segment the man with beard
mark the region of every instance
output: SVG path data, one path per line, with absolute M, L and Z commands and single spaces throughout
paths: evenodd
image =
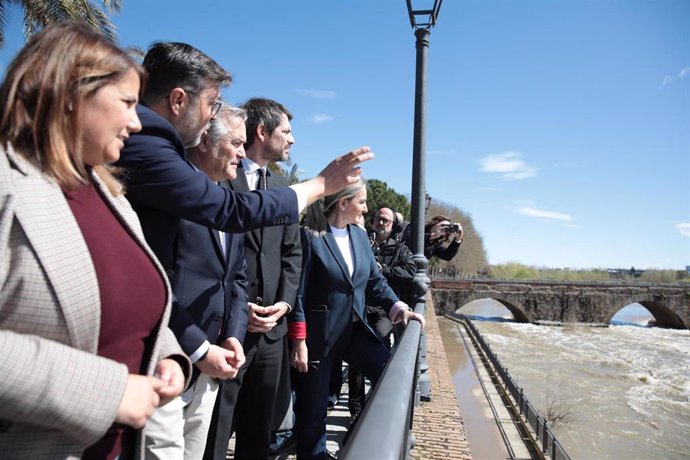
M 223 383 L 217 402 L 205 458 L 225 459 L 234 420 L 235 440 L 234 459 L 260 459 L 269 457 L 269 446 L 279 386 L 282 390 L 278 412 L 281 419 L 290 401 L 289 365 L 287 358 L 287 322 L 285 317 L 294 308 L 300 279 L 302 258 L 299 228 L 297 224 L 277 227 L 268 227 L 247 232 L 245 236 L 245 252 L 249 285 L 249 326 L 243 343 L 246 359 L 236 379 Z M 245 145 L 246 158 L 242 160 L 236 179 L 229 181 L 230 188 L 238 192 L 266 189 L 288 185 L 286 178 L 270 170 L 269 163 L 286 161 L 294 140 L 290 123 L 292 115 L 283 105 L 270 99 L 252 98 L 240 106 L 247 111 L 247 141 Z
M 171 270 L 175 264 L 177 231 L 180 219 L 185 219 L 226 232 L 243 232 L 264 226 L 297 223 L 299 211 L 317 199 L 341 189 L 355 181 L 360 172 L 359 165 L 373 157 L 368 147 L 360 147 L 334 160 L 312 180 L 291 186 L 251 193 L 237 193 L 213 183 L 204 174 L 198 174 L 188 162 L 185 149 L 196 145 L 220 106 L 220 87 L 230 85 L 231 77 L 218 63 L 194 47 L 179 42 L 156 42 L 150 48 L 142 62 L 148 74 L 148 81 L 137 112 L 142 124 L 142 130 L 128 138 L 117 165 L 122 171 L 128 198 L 140 219 L 146 239 L 166 270 Z

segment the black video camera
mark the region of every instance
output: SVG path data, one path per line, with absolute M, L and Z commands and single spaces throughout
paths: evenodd
M 442 228 L 443 231 L 448 234 L 457 233 L 460 229 L 460 225 L 458 224 L 450 224 L 443 227 Z

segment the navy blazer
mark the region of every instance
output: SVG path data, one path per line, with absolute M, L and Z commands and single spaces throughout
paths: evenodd
M 244 234 L 226 234 L 227 252 L 222 250 L 218 231 L 184 220 L 179 225 L 178 251 L 174 269 L 171 279 L 172 290 L 176 298 L 170 321 L 170 325 L 185 353 L 192 355 L 206 339 L 212 344 L 218 344 L 228 337 L 235 337 L 242 343 L 247 328 L 248 318 L 246 265 L 244 255 Z
M 174 268 L 180 219 L 187 219 L 202 225 L 230 232 L 244 232 L 258 227 L 296 223 L 298 218 L 298 209 L 296 193 L 287 187 L 271 190 L 237 193 L 219 186 L 203 174 L 198 174 L 186 160 L 185 149 L 177 133 L 170 123 L 148 108 L 138 104 L 137 111 L 143 130 L 131 135 L 126 142 L 116 166 L 122 168 L 127 192 L 126 196 L 139 216 L 147 241 L 166 270 Z
M 336 356 L 348 346 L 354 315 L 362 322 L 366 329 L 376 340 L 380 340 L 366 320 L 365 304 L 380 305 L 388 313 L 398 299 L 380 272 L 375 260 L 366 231 L 355 225 L 347 225 L 353 250 L 354 273 L 352 277 L 333 235 L 330 230 L 321 236 L 308 229 L 304 229 L 302 235 L 303 272 L 298 299 L 298 303 L 303 311 L 294 317 L 294 321 L 306 321 L 307 333 L 307 344 L 310 360 L 317 360 L 325 356 Z

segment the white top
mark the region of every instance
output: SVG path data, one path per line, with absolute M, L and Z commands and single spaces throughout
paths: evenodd
M 350 239 L 349 232 L 347 227 L 342 229 L 336 228 L 330 225 L 330 228 L 334 236 L 339 249 L 348 267 L 350 276 L 352 277 L 354 270 L 353 252 L 350 243 Z
M 258 171 L 261 167 L 257 163 L 252 160 L 248 158 L 242 159 L 243 165 L 247 179 L 248 185 L 250 190 L 256 190 L 258 185 L 259 176 Z

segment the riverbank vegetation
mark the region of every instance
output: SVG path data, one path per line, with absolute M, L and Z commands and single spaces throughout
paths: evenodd
M 492 265 L 484 275 L 496 279 L 510 279 L 533 280 L 585 282 L 589 281 L 600 282 L 612 281 L 658 283 L 690 282 L 690 276 L 687 271 L 681 270 L 657 269 L 637 270 L 633 268 L 629 269 L 611 268 L 576 269 L 562 268 L 550 268 L 529 266 L 512 262 L 507 264 Z
M 690 274 L 684 270 L 656 269 L 638 270 L 634 271 L 616 268 L 606 269 L 601 268 L 583 269 L 535 267 L 513 262 L 504 264 L 490 265 L 483 271 L 473 274 L 462 273 L 450 267 L 444 267 L 439 264 L 432 265 L 429 270 L 431 277 L 449 278 L 478 277 L 496 279 L 512 279 L 528 281 L 594 282 L 667 283 L 690 283 Z

